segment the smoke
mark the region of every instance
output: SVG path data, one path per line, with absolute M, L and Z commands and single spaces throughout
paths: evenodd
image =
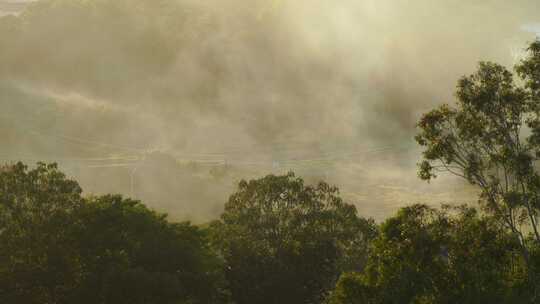
M 134 193 L 157 208 L 198 219 L 216 216 L 237 179 L 293 169 L 311 180 L 323 178 L 341 187 L 344 195 L 357 202 L 366 215 L 380 215 L 412 200 L 439 203 L 456 183 L 450 179 L 429 187 L 416 180 L 415 165 L 419 156 L 412 139 L 416 121 L 421 113 L 443 102 L 451 102 L 456 79 L 473 71 L 478 60 L 490 60 L 512 65 L 511 49 L 522 48 L 535 37 L 530 29 L 540 18 L 535 1 L 454 1 L 402 0 L 389 1 L 259 0 L 163 0 L 155 1 L 133 0 L 39 0 L 16 16 L 0 17 L 0 130 L 4 143 L 0 150 L 7 160 L 24 158 L 58 161 L 79 178 L 89 191 Z M 148 163 L 150 151 L 160 151 L 176 161 L 180 173 L 145 168 L 171 168 L 171 162 Z

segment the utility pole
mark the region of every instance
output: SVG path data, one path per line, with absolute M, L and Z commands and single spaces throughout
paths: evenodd
M 130 196 L 133 200 L 134 198 L 134 175 L 137 169 L 138 169 L 138 165 L 137 165 L 131 170 L 130 175 Z
M 143 159 L 139 159 L 139 162 L 136 163 L 134 168 L 131 170 L 130 175 L 130 195 L 133 200 L 134 198 L 134 180 L 135 174 L 141 163 L 142 164 L 146 158 L 144 154 L 142 158 Z

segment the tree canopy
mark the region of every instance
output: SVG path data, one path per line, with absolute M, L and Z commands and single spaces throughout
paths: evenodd
M 169 223 L 165 216 L 151 211 L 139 202 L 113 195 L 81 197 L 82 190 L 76 182 L 65 177 L 54 164 L 39 164 L 35 169 L 29 169 L 21 163 L 3 167 L 0 172 L 0 301 L 4 303 L 179 303 L 217 303 L 225 299 L 221 261 L 210 248 L 205 231 L 188 223 Z
M 361 271 L 364 267 L 369 240 L 375 235 L 375 227 L 372 221 L 358 217 L 355 207 L 344 202 L 338 195 L 338 189 L 322 182 L 315 186 L 305 186 L 303 180 L 290 173 L 282 176 L 270 175 L 260 179 L 240 182 L 237 192 L 230 196 L 220 221 L 214 223 L 213 228 L 217 245 L 227 264 L 226 276 L 230 285 L 233 300 L 237 303 L 319 303 L 334 285 L 340 273 L 346 270 L 354 270 Z
M 346 273 L 340 279 L 331 297 L 330 304 L 357 303 L 511 303 L 521 298 L 519 286 L 523 282 L 519 266 L 514 260 L 518 246 L 509 233 L 488 217 L 480 216 L 475 209 L 463 206 L 455 208 L 445 207 L 439 211 L 423 205 L 413 205 L 401 209 L 396 216 L 389 218 L 381 225 L 380 234 L 373 242 L 366 271 L 362 273 Z

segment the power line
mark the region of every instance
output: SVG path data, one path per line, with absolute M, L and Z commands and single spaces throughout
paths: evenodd
M 241 165 L 265 165 L 276 162 L 279 164 L 306 163 L 316 164 L 321 163 L 336 162 L 350 159 L 358 156 L 362 156 L 389 151 L 411 150 L 413 148 L 409 145 L 403 145 L 376 147 L 372 147 L 359 151 L 354 149 L 336 149 L 332 151 L 319 153 L 316 157 L 275 157 L 275 154 L 289 154 L 293 151 L 304 152 L 299 154 L 307 154 L 313 150 L 301 143 L 289 143 L 285 144 L 278 144 L 282 149 L 268 148 L 265 152 L 257 151 L 254 153 L 260 153 L 268 159 L 262 160 L 246 160 L 246 155 L 254 154 L 253 150 L 248 151 L 240 149 L 231 151 L 190 153 L 174 152 L 170 154 L 184 161 L 210 164 L 229 163 Z M 50 137 L 80 145 L 84 145 L 85 148 L 101 148 L 106 147 L 126 151 L 134 152 L 140 156 L 133 156 L 117 157 L 113 156 L 90 158 L 54 158 L 51 160 L 69 162 L 96 162 L 119 161 L 129 161 L 136 162 L 141 160 L 140 154 L 144 155 L 148 153 L 147 149 L 137 148 L 85 139 L 78 137 L 63 135 L 49 134 L 29 128 L 16 121 L 9 117 L 10 121 L 17 125 L 21 126 L 22 130 L 41 137 Z M 97 164 L 91 166 L 97 168 L 131 166 L 131 163 L 122 163 L 120 164 Z M 18 158 L 16 159 L 34 160 L 38 160 L 32 157 Z M 241 160 L 236 159 L 240 156 Z

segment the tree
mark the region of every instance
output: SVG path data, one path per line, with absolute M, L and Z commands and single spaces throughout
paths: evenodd
M 73 237 L 69 232 L 69 227 L 73 227 L 76 221 L 72 214 L 83 204 L 80 187 L 75 181 L 67 179 L 54 164 L 47 165 L 40 162 L 32 171 L 21 163 L 0 168 L 0 302 L 9 303 L 61 303 L 81 280 L 80 265 Z
M 79 185 L 59 171 L 55 164 L 38 164 L 37 168 L 30 170 L 21 163 L 0 169 L 0 303 L 50 303 L 54 304 L 73 303 L 129 303 L 162 304 L 190 303 L 197 304 L 225 302 L 227 296 L 222 271 L 222 262 L 210 248 L 206 231 L 188 223 L 169 223 L 166 216 L 147 209 L 142 203 L 116 195 L 82 197 Z
M 441 210 L 436 210 L 423 205 L 415 205 L 401 209 L 396 216 L 389 218 L 381 225 L 380 234 L 373 242 L 369 260 L 365 272 L 344 274 L 340 279 L 330 299 L 330 304 L 362 303 L 515 303 L 522 299 L 518 298 L 515 286 L 520 286 L 519 276 L 514 277 L 513 255 L 517 246 L 508 233 L 490 217 L 480 217 L 475 209 L 466 207 L 452 208 L 446 207 Z
M 380 235 L 373 243 L 372 253 L 366 271 L 366 283 L 378 290 L 377 297 L 383 303 L 417 303 L 422 299 L 434 298 L 433 289 L 446 284 L 448 277 L 445 269 L 446 264 L 445 247 L 447 223 L 436 211 L 424 205 L 414 205 L 400 210 L 396 216 L 388 219 L 381 225 Z
M 335 288 L 332 292 L 329 298 L 329 304 L 372 304 L 379 303 L 375 290 L 368 285 L 365 280 L 365 276 L 361 273 L 353 272 L 342 273 L 337 283 Z
M 225 298 L 225 294 L 221 262 L 209 247 L 207 235 L 205 231 L 188 223 L 168 223 L 166 216 L 147 209 L 141 202 L 123 198 L 117 195 L 108 195 L 99 197 L 91 197 L 77 213 L 78 225 L 76 233 L 81 260 L 83 261 L 83 277 L 75 298 L 76 303 L 117 303 L 121 302 L 138 303 L 154 303 L 159 304 L 176 303 L 180 300 L 189 303 L 218 303 Z
M 227 267 L 226 274 L 230 287 L 233 300 L 238 304 L 251 303 L 320 303 L 329 289 L 333 287 L 340 273 L 346 270 L 361 270 L 365 262 L 368 242 L 375 235 L 375 229 L 372 221 L 357 217 L 355 206 L 344 203 L 338 195 L 338 189 L 322 182 L 315 186 L 306 186 L 301 178 L 297 178 L 293 173 L 281 176 L 270 175 L 261 179 L 240 182 L 238 191 L 231 196 L 226 204 L 221 220 L 212 224 L 215 242 L 226 262 Z
M 527 247 L 527 236 L 522 228 L 526 225 L 533 232 L 532 237 L 536 243 L 540 243 L 538 216 L 540 208 L 540 178 L 535 163 L 540 155 L 540 84 L 540 42 L 536 41 L 529 48 L 529 56 L 516 67 L 517 73 L 525 85 L 520 87 L 515 81 L 513 74 L 501 65 L 482 61 L 477 72 L 459 80 L 456 93 L 457 101 L 456 106 L 443 105 L 423 115 L 418 124 L 420 131 L 416 138 L 417 142 L 425 148 L 420 166 L 419 175 L 422 179 L 429 180 L 436 177 L 437 172 L 448 172 L 463 178 L 481 189 L 481 201 L 486 210 L 501 222 L 520 241 L 523 258 L 529 264 L 529 253 Z

